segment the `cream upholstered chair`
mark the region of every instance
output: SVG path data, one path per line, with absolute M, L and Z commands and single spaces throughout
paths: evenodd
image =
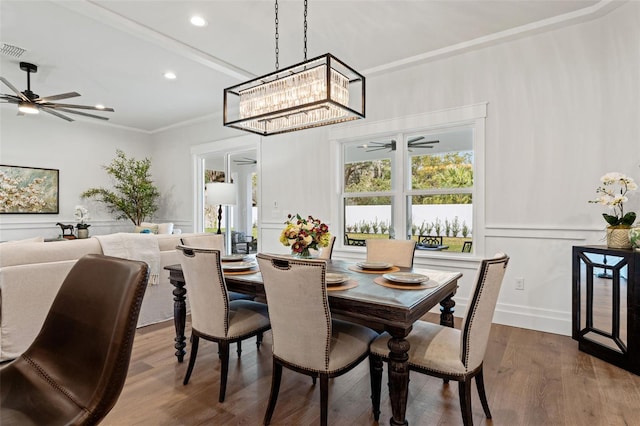
M 177 249 L 182 253 L 181 262 L 186 287 L 190 298 L 192 329 L 190 358 L 183 384 L 187 384 L 191 376 L 197 355 L 200 338 L 218 343 L 221 362 L 221 373 L 219 401 L 223 403 L 225 396 L 227 379 L 229 355 L 229 344 L 256 336 L 259 349 L 263 332 L 271 328 L 266 304 L 246 300 L 230 300 L 221 267 L 219 250 L 178 246 Z
M 505 254 L 500 253 L 493 258 L 483 260 L 477 274 L 476 279 L 460 330 L 423 321 L 417 321 L 407 339 L 410 345 L 408 362 L 410 370 L 449 380 L 458 381 L 461 410 L 464 425 L 472 425 L 471 396 L 471 379 L 475 377 L 476 385 L 486 417 L 491 418 L 483 382 L 483 361 L 487 346 L 493 316 L 498 296 L 509 259 Z M 382 372 L 382 359 L 387 360 L 389 350 L 387 345 L 390 337 L 387 333 L 383 333 L 371 345 L 372 380 L 376 381 L 378 394 L 372 396 L 374 416 L 377 420 L 379 415 L 380 387 Z
M 329 243 L 327 247 L 322 248 L 318 257 L 321 259 L 331 259 L 334 245 L 335 243 L 336 237 L 332 236 Z
M 214 249 L 219 250 L 221 254 L 225 254 L 225 239 L 223 234 L 218 234 L 208 233 L 206 234 L 202 234 L 186 236 L 181 237 L 181 242 L 183 246 L 195 247 L 200 248 Z
M 370 239 L 366 239 L 367 262 L 388 262 L 399 267 L 413 267 L 414 254 L 416 242 L 412 240 Z
M 220 250 L 221 255 L 225 253 L 225 236 L 221 234 L 206 233 L 206 234 L 193 235 L 181 237 L 181 242 L 183 246 Z M 245 294 L 229 291 L 228 294 L 230 300 L 254 300 L 254 297 Z M 241 343 L 238 341 L 238 353 L 241 353 Z
M 332 320 L 328 304 L 325 276 L 327 263 L 323 260 L 307 260 L 284 258 L 258 254 L 257 258 L 262 275 L 268 304 L 271 314 L 273 341 L 273 367 L 271 393 L 264 421 L 265 425 L 269 423 L 274 412 L 280 386 L 283 366 L 300 373 L 320 379 L 321 415 L 321 425 L 327 425 L 328 385 L 329 378 L 344 374 L 357 365 L 367 357 L 369 344 L 378 334 L 367 327 L 339 320 Z

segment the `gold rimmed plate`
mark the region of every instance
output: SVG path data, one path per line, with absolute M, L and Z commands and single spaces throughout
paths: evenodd
M 385 262 L 360 262 L 356 263 L 357 268 L 358 267 L 365 270 L 385 270 L 391 268 L 393 265 L 389 263 Z
M 421 284 L 429 280 L 429 278 L 427 275 L 409 272 L 397 272 L 391 273 L 383 274 L 383 278 L 389 281 L 397 283 L 408 284 Z
M 231 262 L 229 263 L 223 264 L 222 267 L 223 271 L 234 272 L 245 271 L 257 266 L 257 263 L 253 262 Z
M 325 277 L 327 285 L 338 285 L 343 283 L 349 280 L 349 276 L 345 274 L 337 273 L 326 273 Z
M 244 261 L 247 257 L 246 255 L 242 254 L 233 254 L 229 255 L 222 255 L 221 257 L 221 261 L 224 262 L 237 262 Z

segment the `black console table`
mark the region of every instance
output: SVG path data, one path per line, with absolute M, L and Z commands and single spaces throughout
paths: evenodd
M 629 249 L 610 249 L 605 246 L 574 246 L 572 258 L 573 275 L 572 294 L 572 338 L 578 341 L 580 350 L 595 356 L 634 373 L 640 375 L 640 252 Z

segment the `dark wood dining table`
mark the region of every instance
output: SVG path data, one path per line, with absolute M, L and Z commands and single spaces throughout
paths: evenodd
M 367 325 L 379 331 L 386 331 L 392 336 L 388 345 L 390 350 L 388 372 L 389 391 L 392 408 L 391 425 L 408 425 L 405 418 L 408 390 L 409 376 L 408 355 L 409 343 L 405 338 L 410 332 L 414 323 L 439 303 L 441 313 L 440 324 L 453 327 L 453 314 L 455 303 L 452 298 L 458 287 L 457 283 L 462 274 L 458 272 L 451 272 L 423 269 L 399 268 L 405 272 L 415 272 L 427 275 L 435 287 L 426 289 L 404 289 L 392 288 L 379 284 L 383 271 L 376 273 L 354 271 L 355 264 L 339 260 L 327 260 L 327 272 L 349 274 L 349 284 L 358 286 L 342 291 L 328 291 L 328 298 L 330 309 L 333 315 Z M 174 321 L 176 333 L 174 346 L 176 350 L 175 354 L 179 362 L 183 361 L 185 353 L 186 291 L 181 264 L 164 267 L 169 271 L 169 280 L 174 286 Z M 245 274 L 224 273 L 228 290 L 265 298 L 265 294 L 261 274 L 257 272 Z

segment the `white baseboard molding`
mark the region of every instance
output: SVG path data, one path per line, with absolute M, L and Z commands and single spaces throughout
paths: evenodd
M 522 306 L 498 303 L 494 315 L 493 322 L 498 324 L 567 336 L 571 336 L 572 326 L 571 312 L 564 312 L 533 308 Z M 466 311 L 467 303 L 466 299 L 455 298 L 456 303 L 454 317 L 462 317 Z M 439 314 L 439 304 L 430 311 Z

